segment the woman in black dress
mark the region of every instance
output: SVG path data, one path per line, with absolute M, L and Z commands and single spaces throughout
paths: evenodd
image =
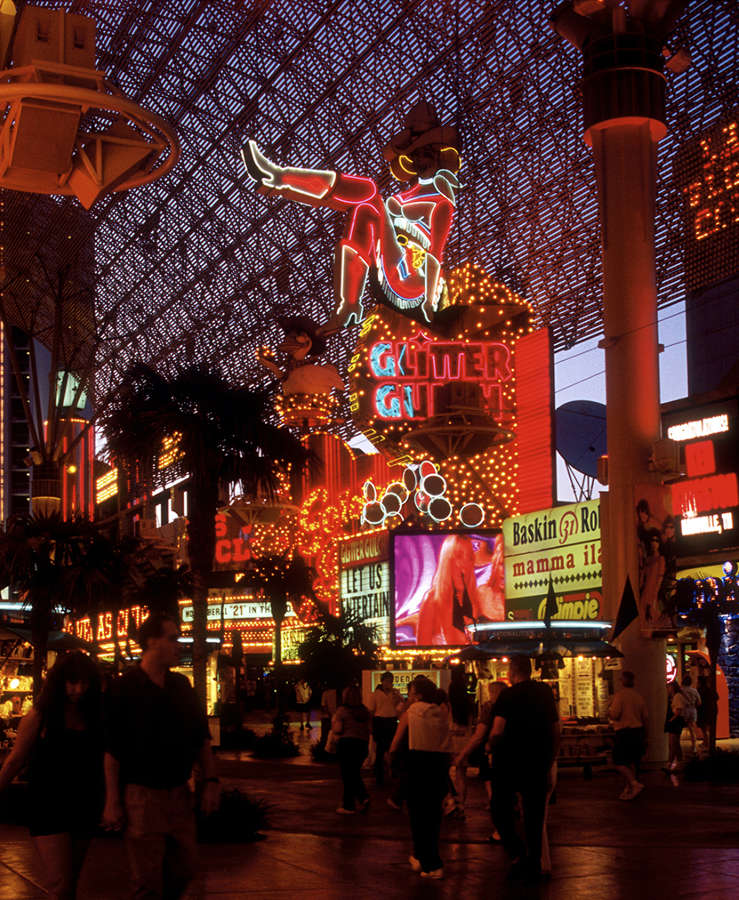
M 86 654 L 76 651 L 58 659 L 50 671 L 36 704 L 21 722 L 15 744 L 0 773 L 0 791 L 4 790 L 24 767 L 28 766 L 29 794 L 28 806 L 30 832 L 44 868 L 48 894 L 56 900 L 73 900 L 83 863 L 92 836 L 100 820 L 103 797 L 103 748 L 100 675 L 96 665 Z

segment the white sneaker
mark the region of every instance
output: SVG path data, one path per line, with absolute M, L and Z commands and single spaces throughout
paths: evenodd
M 355 814 L 355 810 L 352 810 L 341 807 L 340 807 L 336 809 L 336 813 L 343 815 L 351 815 Z
M 438 880 L 443 879 L 444 875 L 443 867 L 438 869 L 429 871 L 430 872 L 421 871 L 421 877 L 431 879 Z
M 619 799 L 624 801 L 631 800 L 634 795 L 633 795 L 631 786 L 626 786 L 619 796 Z
M 646 786 L 643 783 L 635 782 L 631 788 L 631 799 L 632 799 L 642 792 Z
M 414 872 L 421 872 L 422 867 L 420 861 L 412 855 L 408 857 L 411 868 Z

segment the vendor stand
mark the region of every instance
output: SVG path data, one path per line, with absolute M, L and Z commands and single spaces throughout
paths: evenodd
M 565 766 L 583 766 L 586 778 L 591 775 L 593 766 L 609 763 L 614 731 L 608 720 L 608 709 L 613 692 L 613 671 L 619 667 L 617 660 L 623 654 L 602 638 L 611 627 L 609 623 L 559 620 L 548 623 L 541 621 L 491 623 L 478 630 L 478 636 L 485 639 L 461 651 L 455 658 L 468 663 L 478 680 L 478 699 L 482 702 L 487 698 L 487 686 L 490 682 L 507 679 L 508 661 L 512 655 L 526 655 L 534 662 L 533 677 L 549 684 L 557 701 L 562 723 L 562 733 L 558 763 Z

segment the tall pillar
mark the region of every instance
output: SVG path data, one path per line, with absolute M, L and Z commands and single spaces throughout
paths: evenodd
M 606 502 L 604 604 L 607 615 L 615 620 L 627 575 L 636 591 L 639 583 L 634 486 L 656 480 L 649 467 L 652 445 L 660 436 L 658 347 L 654 228 L 657 141 L 666 134 L 661 46 L 644 33 L 601 32 L 583 44 L 584 68 L 583 93 L 586 142 L 592 146 L 597 176 L 602 232 L 604 288 L 604 338 L 601 345 L 605 350 L 608 469 L 608 497 Z M 648 760 L 665 760 L 668 751 L 663 730 L 666 698 L 665 683 L 665 641 L 643 637 L 637 620 L 626 629 L 619 641 L 624 656 L 623 667 L 634 672 L 638 691 L 645 697 L 649 709 Z

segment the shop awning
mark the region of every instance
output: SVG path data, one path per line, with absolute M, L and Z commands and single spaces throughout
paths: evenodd
M 525 655 L 534 659 L 548 656 L 552 658 L 577 657 L 615 658 L 624 656 L 616 647 L 603 640 L 570 638 L 565 640 L 558 636 L 550 641 L 542 640 L 513 640 L 505 638 L 485 641 L 465 648 L 451 658 L 463 660 L 485 659 L 509 657 L 513 655 Z

